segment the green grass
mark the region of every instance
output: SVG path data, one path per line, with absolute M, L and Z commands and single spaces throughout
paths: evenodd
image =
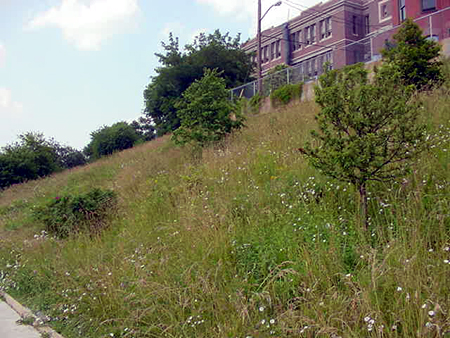
M 450 165 L 450 94 L 436 91 L 427 97 L 423 118 L 429 121 L 429 132 L 434 144 L 417 162 L 410 176 L 395 183 L 373 184 L 370 188 L 370 228 L 368 234 L 358 227 L 356 193 L 351 186 L 322 177 L 307 165 L 298 150 L 309 137 L 317 107 L 311 103 L 303 103 L 279 112 L 249 116 L 246 129 L 230 137 L 219 148 L 205 149 L 201 161 L 187 148 L 177 148 L 165 137 L 114 155 L 90 165 L 10 188 L 0 194 L 0 287 L 34 310 L 42 311 L 51 317 L 50 325 L 68 337 L 421 337 L 440 337 L 450 333 L 450 295 L 449 291 L 450 269 L 449 169 Z M 111 218 L 110 227 L 100 236 L 83 235 L 65 240 L 52 239 L 32 217 L 32 209 L 61 193 L 83 193 L 94 187 L 112 189 L 118 194 L 119 212 Z

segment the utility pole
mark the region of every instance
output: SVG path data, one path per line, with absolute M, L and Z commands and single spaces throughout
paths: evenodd
M 282 5 L 282 1 L 278 1 L 270 6 L 265 13 L 261 17 L 261 0 L 258 0 L 258 7 L 257 28 L 257 68 L 258 76 L 258 92 L 261 93 L 262 91 L 262 66 L 261 45 L 261 22 L 262 20 L 270 10 L 273 7 Z
M 257 56 L 258 86 L 258 91 L 261 95 L 262 87 L 262 69 L 261 44 L 261 0 L 258 0 L 258 6 L 257 27 Z

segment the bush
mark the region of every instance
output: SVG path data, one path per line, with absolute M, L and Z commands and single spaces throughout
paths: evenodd
M 205 74 L 200 80 L 196 80 L 183 94 L 183 97 L 177 105 L 178 110 L 177 114 L 181 122 L 181 126 L 174 133 L 172 137 L 175 143 L 181 145 L 192 142 L 201 147 L 219 141 L 236 129 L 240 129 L 243 125 L 244 117 L 229 100 L 229 93 L 226 88 L 225 81 L 216 70 L 205 69 Z
M 258 93 L 256 93 L 249 101 L 249 105 L 251 109 L 251 112 L 256 113 L 258 113 L 261 107 L 262 103 L 262 96 Z
M 97 159 L 103 156 L 109 155 L 114 152 L 124 150 L 132 147 L 138 141 L 140 137 L 134 128 L 125 122 L 119 122 L 109 126 L 104 126 L 97 130 L 91 133 L 91 142 L 85 147 L 84 152 L 90 159 Z
M 300 99 L 302 94 L 303 85 L 304 84 L 301 83 L 297 84 L 288 84 L 281 87 L 273 91 L 270 97 L 273 106 L 276 106 L 285 105 L 292 101 L 294 99 Z
M 437 42 L 430 40 L 423 36 L 421 28 L 410 19 L 404 21 L 398 32 L 393 36 L 396 43 L 388 45 L 382 52 L 384 62 L 397 67 L 401 75 L 401 80 L 407 85 L 413 85 L 419 90 L 426 89 L 434 84 L 438 84 L 442 81 L 441 66 L 441 62 L 438 58 L 441 47 Z
M 35 210 L 34 215 L 35 219 L 44 223 L 48 233 L 60 238 L 66 238 L 72 235 L 82 232 L 88 233 L 91 235 L 97 234 L 107 227 L 109 217 L 115 213 L 117 204 L 117 194 L 113 191 L 96 188 L 89 192 L 84 194 L 68 194 L 64 196 L 57 196 Z
M 13 184 L 21 183 L 26 181 L 35 179 L 49 175 L 61 168 L 58 165 L 58 156 L 52 144 L 44 138 L 43 134 L 29 132 L 19 136 L 19 142 L 4 147 L 0 153 L 0 189 L 6 188 Z

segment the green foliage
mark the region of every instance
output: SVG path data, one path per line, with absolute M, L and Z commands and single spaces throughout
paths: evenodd
M 268 96 L 275 90 L 287 84 L 287 74 L 285 70 L 290 67 L 285 64 L 279 64 L 269 70 L 267 74 L 263 79 L 262 88 L 263 92 L 263 96 Z
M 47 232 L 59 238 L 67 238 L 68 236 L 83 232 L 90 234 L 97 234 L 102 230 L 106 228 L 108 224 L 108 218 L 116 212 L 117 197 L 115 192 L 110 190 L 104 190 L 96 188 L 85 194 L 68 194 L 61 196 L 57 196 L 46 202 L 43 206 L 36 208 L 34 215 L 35 219 L 45 224 Z
M 243 127 L 243 117 L 228 99 L 229 94 L 226 88 L 225 81 L 216 70 L 205 69 L 205 73 L 202 79 L 196 81 L 183 93 L 183 97 L 177 106 L 178 110 L 178 115 L 181 122 L 181 127 L 174 132 L 173 137 L 175 143 L 182 144 L 193 142 L 202 147 L 210 143 L 217 142 L 236 129 Z
M 249 106 L 251 107 L 252 111 L 256 113 L 259 112 L 259 111 L 261 107 L 263 97 L 258 93 L 256 93 L 249 101 Z
M 271 101 L 273 106 L 285 105 L 295 99 L 300 99 L 302 94 L 303 84 L 299 83 L 300 84 L 288 84 L 280 87 L 272 92 L 270 96 Z
M 138 119 L 131 122 L 130 124 L 143 142 L 150 141 L 154 139 L 156 137 L 154 125 L 152 123 L 150 118 L 142 116 Z
M 180 126 L 180 120 L 176 111 L 176 105 L 182 94 L 194 81 L 199 79 L 203 76 L 204 68 L 213 69 L 219 69 L 227 87 L 236 87 L 249 81 L 253 66 L 251 60 L 251 56 L 245 53 L 240 47 L 240 37 L 232 38 L 227 34 L 223 35 L 217 30 L 212 34 L 207 35 L 202 32 L 192 44 L 185 46 L 185 52 L 180 51 L 178 39 L 170 35 L 168 44 L 162 43 L 166 54 L 156 54 L 160 61 L 161 67 L 155 69 L 157 75 L 153 77 L 144 91 L 145 108 L 144 113 L 154 124 L 158 137 L 174 130 Z
M 7 187 L 13 184 L 19 183 L 48 175 L 59 169 L 58 164 L 58 155 L 51 142 L 47 141 L 42 134 L 29 132 L 19 136 L 19 142 L 7 146 L 3 148 L 0 154 L 0 189 Z
M 363 64 L 357 64 L 338 70 L 326 71 L 319 79 L 319 86 L 315 87 L 316 101 L 321 108 L 316 118 L 320 131 L 313 131 L 314 144 L 307 143 L 305 149 L 301 149 L 312 165 L 328 176 L 354 184 L 359 189 L 362 200 L 362 212 L 366 218 L 366 182 L 393 180 L 405 176 L 409 168 L 408 164 L 424 147 L 424 125 L 418 122 L 419 106 L 412 95 L 415 86 L 404 86 L 399 79 L 401 75 L 395 67 L 386 66 L 376 71 L 373 83 L 368 82 L 368 71 L 364 69 Z
M 419 90 L 426 88 L 442 81 L 441 67 L 441 63 L 438 58 L 441 46 L 436 42 L 423 36 L 420 27 L 409 18 L 403 22 L 400 29 L 394 36 L 395 44 L 391 44 L 382 51 L 384 62 L 396 67 L 400 73 L 402 81 L 407 85 L 414 85 Z
M 97 130 L 91 133 L 91 142 L 85 147 L 84 152 L 90 159 L 97 159 L 103 156 L 112 154 L 114 152 L 130 148 L 139 140 L 139 136 L 135 129 L 132 126 L 125 122 L 119 122 L 109 126 L 104 126 Z

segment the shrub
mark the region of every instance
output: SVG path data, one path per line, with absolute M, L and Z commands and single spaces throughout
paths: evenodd
M 401 75 L 401 80 L 407 85 L 414 85 L 418 90 L 425 89 L 431 85 L 442 82 L 441 66 L 441 62 L 438 58 L 441 47 L 437 42 L 430 40 L 423 36 L 422 31 L 419 26 L 410 19 L 406 19 L 397 33 L 393 36 L 396 43 L 388 45 L 382 52 L 383 60 L 392 66 L 396 66 Z
M 320 130 L 311 132 L 316 143 L 307 143 L 304 149 L 298 149 L 307 156 L 312 166 L 318 169 L 327 176 L 352 184 L 359 190 L 361 214 L 367 228 L 368 223 L 366 186 L 369 181 L 389 181 L 404 177 L 409 171 L 411 162 L 425 147 L 424 131 L 426 127 L 419 122 L 420 103 L 415 101 L 413 95 L 416 86 L 404 86 L 400 80 L 401 74 L 396 68 L 388 64 L 376 70 L 373 84 L 368 81 L 368 72 L 361 63 L 336 70 L 326 71 L 319 79 L 319 85 L 315 87 L 316 101 L 321 109 L 316 118 Z
M 301 83 L 297 84 L 288 84 L 281 87 L 273 91 L 270 97 L 273 106 L 276 106 L 285 105 L 292 101 L 293 99 L 297 99 L 301 98 L 303 85 L 304 84 Z
M 174 142 L 181 145 L 192 142 L 201 147 L 221 140 L 235 129 L 240 129 L 243 125 L 244 117 L 228 99 L 229 93 L 226 88 L 225 81 L 216 70 L 205 69 L 205 74 L 200 80 L 196 80 L 183 94 L 183 97 L 177 105 L 178 110 L 177 114 L 181 122 L 181 126 L 174 132 L 173 137 Z
M 97 234 L 102 230 L 106 228 L 108 224 L 108 218 L 116 212 L 117 198 L 115 191 L 96 188 L 89 192 L 84 194 L 68 194 L 64 196 L 57 196 L 52 199 L 42 206 L 37 208 L 34 213 L 34 218 L 44 223 L 47 232 L 59 238 L 67 238 L 68 236 L 83 232 L 91 234 Z
M 258 113 L 261 107 L 262 101 L 262 96 L 258 93 L 257 92 L 249 101 L 249 105 L 251 109 L 251 112 L 256 113 Z
M 91 133 L 91 142 L 85 147 L 84 152 L 91 159 L 97 159 L 103 156 L 109 155 L 114 152 L 124 150 L 132 147 L 139 140 L 139 136 L 134 128 L 125 122 L 119 122 L 109 126 L 104 126 L 97 130 Z

